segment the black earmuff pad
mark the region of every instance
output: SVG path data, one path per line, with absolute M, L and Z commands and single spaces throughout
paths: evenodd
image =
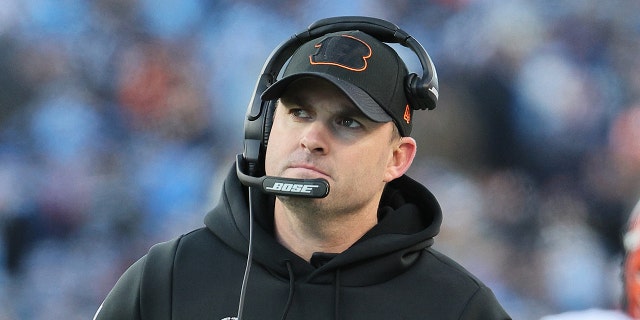
M 430 110 L 434 109 L 436 104 L 437 98 L 433 97 L 431 91 L 428 89 L 433 85 L 428 81 L 423 79 L 415 73 L 410 73 L 407 77 L 405 81 L 405 92 L 409 103 L 413 110 Z
M 411 73 L 406 77 L 405 84 L 405 94 L 409 103 L 410 107 L 414 110 L 419 110 L 423 109 L 422 102 L 418 97 L 418 92 L 417 83 L 420 78 L 416 73 Z

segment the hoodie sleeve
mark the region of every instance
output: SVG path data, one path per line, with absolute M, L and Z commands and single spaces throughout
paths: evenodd
M 141 319 L 140 314 L 140 287 L 143 270 L 146 258 L 145 256 L 130 266 L 120 278 L 101 305 L 94 316 L 94 320 L 111 320 L 115 319 L 130 320 L 137 320 Z
M 511 320 L 511 318 L 502 307 L 497 300 L 491 289 L 482 285 L 472 297 L 461 315 L 460 320 Z

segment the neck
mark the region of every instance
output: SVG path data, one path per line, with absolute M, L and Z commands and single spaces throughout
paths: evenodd
M 319 208 L 302 210 L 297 206 L 286 205 L 277 198 L 274 210 L 275 233 L 279 242 L 288 249 L 308 262 L 314 252 L 335 253 L 340 253 L 346 250 L 358 240 L 377 223 L 377 202 L 373 202 L 374 205 L 370 205 L 356 212 L 342 213 L 328 213 Z

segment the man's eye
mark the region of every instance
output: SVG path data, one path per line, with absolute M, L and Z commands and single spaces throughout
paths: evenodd
M 301 109 L 291 109 L 290 112 L 290 114 L 297 118 L 301 118 L 306 119 L 310 118 L 310 114 L 305 110 Z
M 357 129 L 363 126 L 362 125 L 362 124 L 356 120 L 349 118 L 343 118 L 337 120 L 339 126 L 340 126 L 352 129 Z

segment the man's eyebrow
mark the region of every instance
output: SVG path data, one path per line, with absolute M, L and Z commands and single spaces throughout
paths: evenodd
M 280 101 L 285 105 L 290 105 L 305 106 L 309 104 L 306 102 L 304 98 L 297 94 L 287 94 L 289 95 L 284 95 L 280 97 Z
M 342 117 L 358 119 L 368 119 L 368 117 L 358 108 L 354 105 L 343 105 L 345 106 L 341 107 L 337 114 Z

